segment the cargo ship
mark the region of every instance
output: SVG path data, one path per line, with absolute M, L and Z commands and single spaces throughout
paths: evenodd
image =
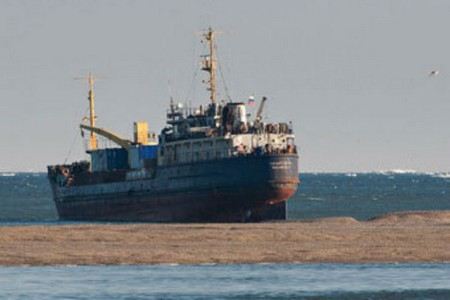
M 287 201 L 296 191 L 299 184 L 297 148 L 291 123 L 266 123 L 263 119 L 263 111 L 267 98 L 263 96 L 257 107 L 254 98 L 241 102 L 218 100 L 216 79 L 218 65 L 216 53 L 215 32 L 211 28 L 202 34 L 208 53 L 202 56 L 201 69 L 208 73 L 207 87 L 210 98 L 207 105 L 192 109 L 176 103 L 171 98 L 167 116 L 167 124 L 158 135 L 149 131 L 147 122 L 134 122 L 134 139 L 126 139 L 109 130 L 97 126 L 94 105 L 94 77 L 89 74 L 89 116 L 85 117 L 80 125 L 82 135 L 86 134 L 89 161 L 80 161 L 69 164 L 48 166 L 48 176 L 60 220 L 146 222 L 251 222 L 271 220 L 283 220 L 287 218 Z M 118 147 L 110 148 L 99 147 L 99 136 L 112 142 Z M 249 105 L 255 106 L 254 117 L 246 112 Z

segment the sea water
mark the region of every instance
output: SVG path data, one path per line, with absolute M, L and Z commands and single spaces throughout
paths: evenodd
M 450 299 L 450 264 L 289 264 L 175 265 L 147 266 L 114 266 L 0 267 L 0 299 L 240 299 Z M 290 219 L 307 219 L 319 217 L 348 216 L 363 220 L 388 212 L 412 210 L 437 210 L 450 209 L 450 175 L 443 173 L 425 174 L 395 171 L 379 173 L 315 174 L 300 174 L 301 185 L 295 196 L 289 201 L 288 212 Z M 44 224 L 60 224 L 51 197 L 51 193 L 45 174 L 0 174 L 0 226 Z
M 315 174 L 309 173 L 300 175 L 301 183 L 297 192 L 288 202 L 288 217 L 293 220 L 336 216 L 350 216 L 362 221 L 375 216 L 389 212 L 411 210 L 437 210 L 450 209 L 450 173 L 420 173 L 396 171 L 377 173 L 321 173 Z M 57 223 L 57 214 L 52 199 L 50 187 L 45 174 L 41 173 L 0 173 L 0 224 L 29 223 Z
M 208 299 L 450 299 L 450 264 L 268 264 L 234 265 L 167 265 L 145 266 L 70 266 L 48 267 L 0 267 L 0 299 L 175 299 L 179 300 Z

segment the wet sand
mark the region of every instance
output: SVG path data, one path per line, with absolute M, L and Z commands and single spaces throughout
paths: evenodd
M 210 263 L 328 262 L 351 263 L 386 262 L 450 262 L 450 211 L 443 212 L 417 212 L 390 214 L 360 223 L 352 218 L 329 218 L 306 221 L 247 224 L 132 224 L 107 225 L 103 224 L 78 225 L 0 227 L 0 265 L 119 264 L 150 264 L 173 263 L 187 264 Z

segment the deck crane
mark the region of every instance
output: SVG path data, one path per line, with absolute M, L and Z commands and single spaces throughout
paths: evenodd
M 87 77 L 79 78 L 75 79 L 87 79 L 89 87 L 88 95 L 89 107 L 89 117 L 85 117 L 83 120 L 89 121 L 89 125 L 84 124 L 80 124 L 80 128 L 83 136 L 83 130 L 90 131 L 89 144 L 89 150 L 94 151 L 98 149 L 98 142 L 96 134 L 102 136 L 111 141 L 128 150 L 134 145 L 132 141 L 125 139 L 114 133 L 108 130 L 102 128 L 96 127 L 96 122 L 97 117 L 94 110 L 95 104 L 95 99 L 94 88 L 95 78 L 92 73 L 89 73 Z
M 263 97 L 261 102 L 258 108 L 255 119 L 255 123 L 260 123 L 262 120 L 262 114 L 264 107 L 265 103 L 267 100 L 267 98 L 265 97 Z
M 83 129 L 99 135 L 104 137 L 107 139 L 128 150 L 133 146 L 133 142 L 127 139 L 125 139 L 114 133 L 108 130 L 102 128 L 89 126 L 90 125 L 80 124 L 80 129 L 83 130 Z M 96 149 L 92 149 L 90 150 L 94 150 Z

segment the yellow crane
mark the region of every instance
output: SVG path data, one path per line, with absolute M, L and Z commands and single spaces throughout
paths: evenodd
M 89 86 L 88 101 L 89 99 L 89 116 L 84 118 L 83 121 L 88 121 L 88 124 L 80 124 L 81 133 L 84 137 L 84 130 L 88 131 L 90 132 L 88 152 L 98 150 L 98 144 L 97 135 L 101 136 L 111 141 L 130 152 L 130 149 L 139 145 L 157 145 L 155 134 L 149 135 L 148 126 L 147 122 L 142 121 L 134 123 L 134 141 L 124 138 L 117 134 L 107 129 L 96 127 L 95 122 L 97 118 L 94 109 L 95 105 L 94 84 L 95 78 L 90 72 L 87 77 L 76 79 L 87 79 Z
M 80 128 L 83 136 L 83 130 L 90 131 L 89 144 L 89 150 L 94 151 L 98 149 L 98 142 L 96 134 L 102 136 L 111 141 L 128 150 L 133 144 L 133 142 L 127 139 L 125 139 L 114 133 L 106 129 L 100 128 L 95 126 L 96 121 L 97 117 L 95 114 L 95 98 L 94 89 L 95 77 L 90 72 L 87 77 L 75 79 L 87 79 L 89 87 L 88 95 L 89 107 L 89 117 L 83 119 L 89 121 L 89 125 L 84 124 L 80 124 Z
M 85 129 L 91 132 L 91 136 L 93 134 L 97 134 L 104 137 L 109 140 L 128 150 L 133 146 L 133 142 L 127 139 L 125 139 L 114 133 L 108 130 L 102 128 L 96 127 L 91 126 L 83 124 L 80 124 L 80 126 L 81 130 Z M 91 145 L 91 149 L 89 150 L 96 150 L 96 148 L 92 149 L 92 143 Z

